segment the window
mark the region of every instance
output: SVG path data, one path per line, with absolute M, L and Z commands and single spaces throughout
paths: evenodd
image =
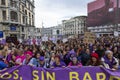
M 33 11 L 33 7 L 31 7 L 31 11 Z
M 30 11 L 30 4 L 28 2 L 28 7 L 27 7 Z
M 23 18 L 23 24 L 25 24 L 25 16 L 23 16 L 22 20 Z
M 32 14 L 32 25 L 34 25 L 34 16 Z
M 86 23 L 84 23 L 84 26 L 86 26 Z
M 10 6 L 16 8 L 17 6 L 17 2 L 13 0 L 10 0 Z
M 31 26 L 31 14 L 29 12 L 29 23 Z
M 28 1 L 24 0 L 25 5 L 27 8 L 27 2 Z
M 24 6 L 22 4 L 22 12 L 24 12 Z
M 18 21 L 18 17 L 17 12 L 13 11 L 10 12 L 11 20 L 12 21 L 13 21 L 17 22 Z
M 1 0 L 1 5 L 5 5 L 5 1 L 7 0 Z
M 27 10 L 25 10 L 25 14 L 27 17 Z
M 2 11 L 3 20 L 6 20 L 6 11 Z
M 25 21 L 26 19 L 26 24 L 28 24 L 28 18 L 26 16 Z M 25 22 L 24 21 L 24 23 L 25 23 Z
M 22 27 L 22 32 L 24 32 L 24 27 Z
M 31 18 L 31 14 L 29 12 L 29 18 Z
M 29 25 L 31 25 L 31 18 L 29 18 Z
M 21 22 L 21 14 L 18 15 L 20 16 L 19 18 L 20 24 Z

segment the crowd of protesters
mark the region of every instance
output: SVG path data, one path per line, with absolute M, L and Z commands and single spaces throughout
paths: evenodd
M 95 42 L 94 44 L 90 43 L 84 43 L 84 40 L 75 38 L 76 39 L 68 39 L 68 41 L 64 42 L 62 40 L 58 40 L 55 44 L 51 41 L 41 42 L 41 44 L 40 45 L 36 45 L 36 43 L 32 44 L 33 45 L 28 45 L 21 43 L 17 45 L 15 45 L 12 43 L 0 44 L 0 70 L 4 69 L 5 68 L 9 68 L 15 66 L 24 65 L 28 65 L 36 67 L 48 68 L 65 67 L 75 66 L 79 67 L 86 66 L 98 66 L 103 67 L 114 70 L 120 70 L 120 38 L 118 37 L 111 37 L 105 36 L 107 37 L 102 37 L 96 38 Z

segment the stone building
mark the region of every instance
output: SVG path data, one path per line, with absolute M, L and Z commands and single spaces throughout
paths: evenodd
M 0 30 L 3 31 L 4 35 L 4 38 L 9 37 L 14 37 L 21 38 L 23 39 L 28 38 L 27 33 L 29 27 L 35 27 L 34 24 L 34 15 L 35 17 L 34 10 L 35 6 L 34 5 L 34 0 L 0 0 Z
M 83 32 L 85 32 L 87 28 L 86 27 L 86 22 L 87 16 L 78 16 L 74 17 L 68 20 L 63 20 L 62 23 L 62 29 L 63 35 L 67 37 L 69 36 L 76 35 L 80 35 L 85 33 Z

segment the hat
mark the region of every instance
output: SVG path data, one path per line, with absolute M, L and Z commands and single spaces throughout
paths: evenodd
M 112 51 L 108 50 L 105 52 L 105 55 L 112 53 L 114 53 Z
M 28 55 L 33 56 L 32 52 L 31 51 L 27 51 L 26 54 L 30 54 Z
M 39 59 L 40 61 L 44 61 L 44 57 L 42 55 Z
M 97 53 L 93 53 L 92 52 L 91 57 L 95 57 L 97 60 L 99 57 Z

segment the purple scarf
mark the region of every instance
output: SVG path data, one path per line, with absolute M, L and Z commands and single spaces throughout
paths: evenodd
M 114 58 L 113 57 L 111 62 L 105 55 L 104 57 L 106 65 L 107 63 L 112 70 L 114 64 L 115 66 L 117 64 Z

